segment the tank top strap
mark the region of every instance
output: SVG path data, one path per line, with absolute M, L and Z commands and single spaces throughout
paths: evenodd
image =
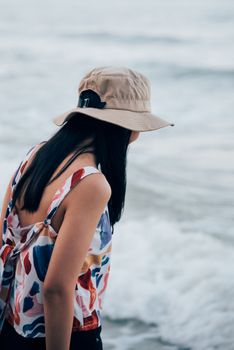
M 62 186 L 56 191 L 49 207 L 47 211 L 47 216 L 45 220 L 44 221 L 45 224 L 50 224 L 53 217 L 58 209 L 59 206 L 63 200 L 74 187 L 85 177 L 91 174 L 96 173 L 100 173 L 102 172 L 98 169 L 92 166 L 85 166 L 81 168 L 72 173 L 64 182 Z
M 14 189 L 19 181 L 21 177 L 25 167 L 27 164 L 32 155 L 36 152 L 38 148 L 41 144 L 46 142 L 47 141 L 43 141 L 39 143 L 38 143 L 30 148 L 26 155 L 21 162 L 16 171 L 11 185 L 11 191 L 13 194 Z
M 41 144 L 46 142 L 47 141 L 43 141 L 39 143 L 38 143 L 30 148 L 26 154 L 23 159 L 20 163 L 17 169 L 14 174 L 13 180 L 12 180 L 10 189 L 11 191 L 10 197 L 5 214 L 3 224 L 3 232 L 6 232 L 7 226 L 7 220 L 12 210 L 12 204 L 13 192 L 21 177 L 24 169 L 27 163 L 30 158 L 36 151 Z

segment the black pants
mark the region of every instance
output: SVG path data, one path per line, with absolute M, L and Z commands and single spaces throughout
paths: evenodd
M 2 331 L 0 335 L 0 349 L 3 350 L 46 350 L 45 337 L 29 338 L 24 337 L 17 333 L 14 328 L 5 320 Z M 70 347 L 70 350 L 103 350 L 101 335 L 101 325 L 97 328 L 92 330 L 86 331 L 82 331 L 72 332 Z

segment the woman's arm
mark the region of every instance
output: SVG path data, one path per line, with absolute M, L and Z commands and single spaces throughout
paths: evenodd
M 75 286 L 85 258 L 97 226 L 98 222 L 105 207 L 108 202 L 111 195 L 111 189 L 105 177 L 102 173 L 96 173 L 86 177 L 69 193 L 69 197 L 65 215 L 56 240 L 44 283 L 43 298 L 46 333 L 46 350 L 69 350 L 74 313 L 74 296 Z

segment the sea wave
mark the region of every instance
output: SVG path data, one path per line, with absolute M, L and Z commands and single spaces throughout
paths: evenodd
M 149 324 L 156 324 L 162 337 L 173 343 L 185 344 L 195 350 L 208 349 L 218 349 L 233 350 L 234 338 L 232 327 L 234 320 L 234 301 L 232 296 L 234 287 L 233 270 L 234 253 L 232 248 L 220 241 L 201 232 L 194 234 L 182 231 L 178 224 L 168 219 L 167 221 L 156 217 L 147 217 L 140 221 L 124 221 L 116 227 L 113 248 L 113 258 L 110 278 L 104 308 L 104 315 L 114 320 L 129 318 L 137 319 Z

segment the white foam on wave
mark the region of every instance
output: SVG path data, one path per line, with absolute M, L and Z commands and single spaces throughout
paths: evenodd
M 104 306 L 103 314 L 113 319 L 126 318 L 137 318 L 148 323 L 152 322 L 158 325 L 160 335 L 168 341 L 189 346 L 194 350 L 224 349 L 229 350 L 233 349 L 234 343 L 233 323 L 234 319 L 234 308 L 233 291 L 234 287 L 233 272 L 234 252 L 228 245 L 209 236 L 198 233 L 182 233 L 177 223 L 164 221 L 152 217 L 140 222 L 136 221 L 123 221 L 117 224 L 113 238 L 113 249 L 111 273 Z

